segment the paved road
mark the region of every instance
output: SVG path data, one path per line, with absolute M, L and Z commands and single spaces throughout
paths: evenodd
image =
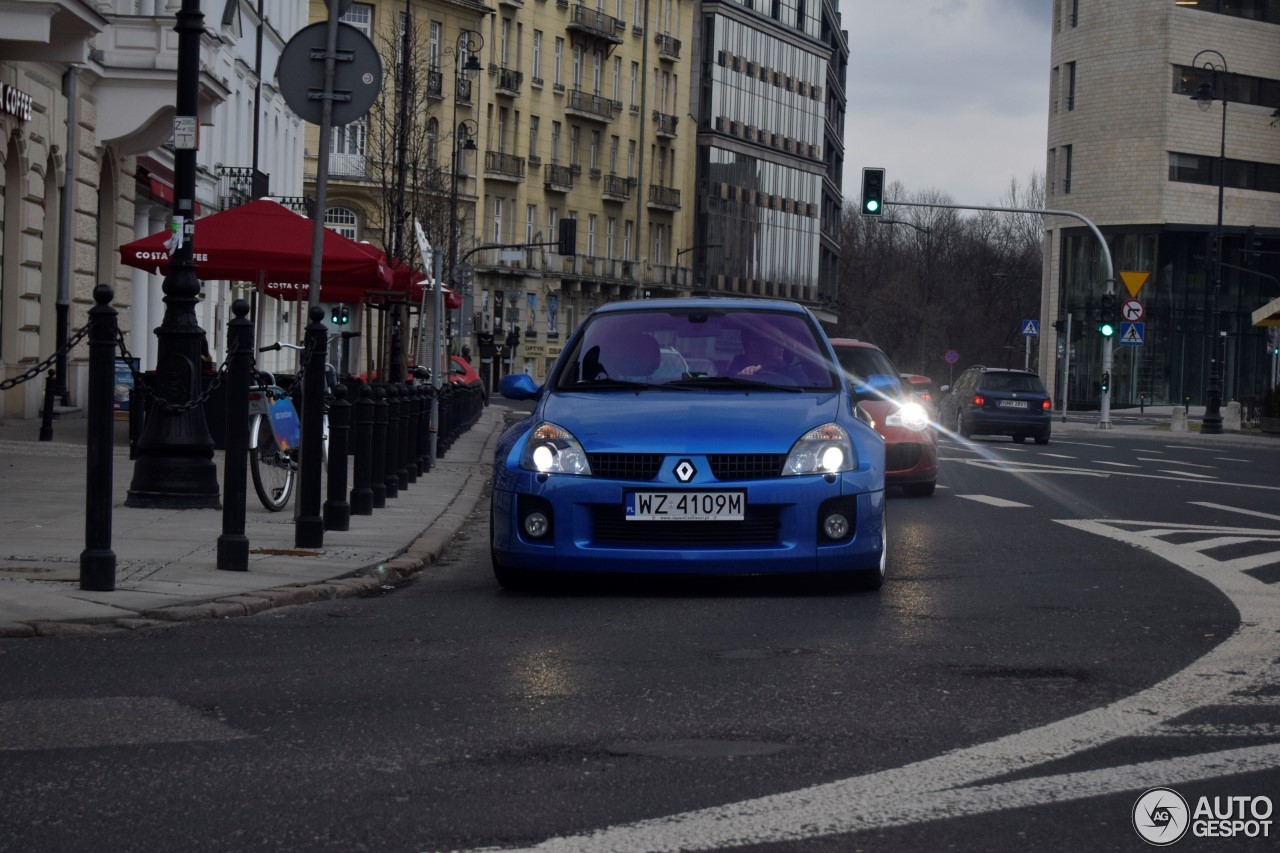
M 944 486 L 932 499 L 891 499 L 891 578 L 880 595 L 849 595 L 766 584 L 625 584 L 520 596 L 500 591 L 489 575 L 483 499 L 442 560 L 401 590 L 161 630 L 0 642 L 3 813 L 0 834 L 15 849 L 326 849 L 437 850 L 493 847 L 557 850 L 906 850 L 1145 849 L 1130 825 L 1133 802 L 1144 787 L 1169 784 L 1186 796 L 1280 794 L 1276 676 L 1278 515 L 1272 512 L 1279 455 L 1271 444 L 1081 430 L 1035 448 L 998 440 L 944 443 Z M 1260 844 L 1187 839 L 1178 848 L 1248 850 Z

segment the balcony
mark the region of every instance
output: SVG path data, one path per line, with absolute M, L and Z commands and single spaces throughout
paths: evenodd
M 522 72 L 500 66 L 490 66 L 490 73 L 496 77 L 495 88 L 497 94 L 514 97 L 519 95 L 524 76 Z
M 652 209 L 675 211 L 679 210 L 681 206 L 680 198 L 681 194 L 680 190 L 659 185 L 649 185 L 648 207 Z
M 348 154 L 331 152 L 329 156 L 329 173 L 336 177 L 354 177 L 363 178 L 367 176 L 366 161 L 365 154 Z
M 220 208 L 225 209 L 247 203 L 252 200 L 269 196 L 269 175 L 251 167 L 238 167 L 218 166 L 216 170 L 219 179 L 218 194 L 221 201 Z
M 574 4 L 572 20 L 568 23 L 568 30 L 611 45 L 617 45 L 622 43 L 622 39 L 616 35 L 616 31 L 625 28 L 625 22 L 598 10 L 581 4 Z
M 570 192 L 573 187 L 573 173 L 571 167 L 553 163 L 544 166 L 544 186 L 547 191 L 560 192 Z
M 473 84 L 471 79 L 464 75 L 459 75 L 456 80 L 455 91 L 455 100 L 459 105 L 466 106 L 471 106 L 473 103 Z
M 525 159 L 514 155 L 498 151 L 485 151 L 485 178 L 509 181 L 518 183 L 523 182 L 525 175 Z
M 612 121 L 615 116 L 613 101 L 597 94 L 591 94 L 579 89 L 575 88 L 568 91 L 568 100 L 565 106 L 566 113 L 605 123 Z
M 99 141 L 110 144 L 121 155 L 139 154 L 163 146 L 173 132 L 174 101 L 177 61 L 177 39 L 174 35 L 174 18 L 170 15 L 115 16 L 106 31 L 95 36 L 95 57 L 103 69 L 101 79 L 93 85 Z M 206 29 L 200 38 L 198 115 L 202 124 L 211 123 L 214 106 L 231 97 L 230 79 L 218 73 L 221 42 Z M 6 23 L 11 26 L 10 11 L 6 6 Z M 12 59 L 8 49 L 0 51 L 8 59 Z M 20 3 L 19 7 L 44 5 Z M 86 11 L 94 4 L 85 4 Z
M 629 201 L 631 194 L 632 180 L 612 174 L 603 177 L 603 187 L 602 196 L 605 201 L 624 202 Z
M 426 88 L 426 93 L 427 97 L 438 102 L 443 99 L 443 75 L 438 68 L 431 68 L 427 71 Z
M 677 136 L 678 116 L 667 114 L 654 110 L 652 114 L 652 118 L 655 124 L 655 128 L 657 135 L 668 138 L 674 138 Z
M 658 34 L 653 38 L 657 47 L 658 59 L 667 61 L 678 61 L 680 56 L 681 41 L 665 34 Z

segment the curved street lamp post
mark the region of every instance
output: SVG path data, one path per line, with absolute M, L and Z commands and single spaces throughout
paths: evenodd
M 1195 55 L 1192 64 L 1202 79 L 1196 91 L 1191 97 L 1202 111 L 1209 111 L 1215 98 L 1222 101 L 1221 134 L 1217 173 L 1218 190 L 1216 227 L 1214 240 L 1213 283 L 1211 314 L 1210 369 L 1206 406 L 1201 429 L 1202 434 L 1220 434 L 1224 431 L 1221 410 L 1225 362 L 1225 338 L 1221 332 L 1220 294 L 1222 279 L 1223 225 L 1225 165 L 1225 143 L 1228 101 L 1220 85 L 1219 75 L 1229 74 L 1225 58 L 1217 50 L 1203 50 Z M 1222 359 L 1218 358 L 1218 338 L 1222 336 Z

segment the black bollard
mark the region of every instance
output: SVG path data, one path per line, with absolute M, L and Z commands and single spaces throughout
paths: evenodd
M 301 460 L 295 521 L 295 546 L 299 548 L 319 548 L 323 546 L 324 523 L 321 514 L 321 479 L 323 463 L 323 416 L 325 388 L 325 361 L 327 350 L 327 328 L 323 322 L 324 310 L 318 306 L 312 306 L 309 311 L 309 322 L 305 330 L 303 356 L 305 360 L 303 382 Z
M 347 531 L 350 526 L 351 508 L 346 495 L 347 480 L 349 428 L 351 405 L 346 399 L 347 389 L 342 383 L 333 388 L 333 398 L 329 408 L 329 427 L 330 431 L 327 492 L 328 498 L 323 507 L 324 526 L 326 530 Z
M 370 485 L 373 496 L 371 505 L 375 508 L 386 508 L 386 486 L 385 481 L 386 443 L 389 414 L 389 405 L 386 399 L 386 391 L 384 386 L 377 386 L 374 391 L 376 398 L 374 413 L 372 448 L 370 472 Z
M 373 449 L 373 430 L 375 407 L 372 388 L 367 384 L 360 387 L 360 398 L 354 407 L 354 482 L 350 497 L 350 510 L 353 515 L 369 516 L 374 512 L 373 492 L 370 486 Z
M 387 389 L 388 415 L 386 440 L 384 480 L 387 499 L 397 498 L 399 493 L 399 461 L 401 412 L 399 384 L 388 384 Z
M 109 304 L 115 294 L 110 286 L 100 283 L 93 291 L 94 307 L 89 310 L 89 368 L 87 410 L 87 470 L 85 547 L 80 556 L 80 589 L 95 591 L 114 591 L 116 579 L 116 556 L 112 548 L 112 510 L 114 434 L 114 365 L 117 342 L 117 310 Z
M 420 388 L 421 406 L 421 418 L 418 436 L 418 447 L 417 454 L 420 473 L 424 475 L 430 472 L 431 465 L 430 448 L 431 431 L 430 426 L 432 399 L 434 395 L 434 390 L 429 384 L 425 384 Z
M 420 421 L 419 404 L 416 386 L 410 380 L 405 383 L 402 392 L 408 414 L 405 419 L 408 427 L 402 430 L 401 443 L 401 462 L 404 473 L 404 486 L 416 483 L 418 473 L 416 456 L 412 456 L 417 444 L 416 439 Z
M 397 464 L 396 472 L 400 491 L 407 490 L 412 481 L 409 474 L 407 457 L 408 449 L 408 438 L 412 428 L 412 413 L 411 388 L 405 384 L 398 387 L 400 406 L 400 427 L 397 436 L 398 442 L 396 450 Z
M 216 567 L 221 570 L 248 571 L 249 541 L 245 533 L 249 431 L 249 389 L 254 360 L 254 324 L 248 317 L 250 307 L 247 301 L 238 298 L 231 307 L 234 317 L 228 324 L 227 372 L 223 383 L 226 390 L 223 516 L 222 534 L 218 537 Z

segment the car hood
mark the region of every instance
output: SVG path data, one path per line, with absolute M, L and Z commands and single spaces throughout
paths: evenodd
M 807 430 L 838 419 L 849 428 L 853 415 L 840 416 L 842 395 L 831 392 L 799 392 L 707 393 L 660 390 L 636 392 L 557 393 L 544 400 L 539 417 L 570 430 L 588 452 L 713 453 L 786 453 Z

